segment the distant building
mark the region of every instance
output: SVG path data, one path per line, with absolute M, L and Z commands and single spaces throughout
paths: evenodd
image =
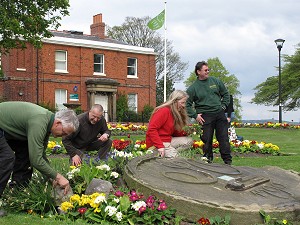
M 156 54 L 154 49 L 134 46 L 115 40 L 109 38 L 105 36 L 105 25 L 102 21 L 102 14 L 93 15 L 93 23 L 90 27 L 91 31 L 91 35 L 86 35 L 78 31 L 53 31 L 53 37 L 48 39 L 43 39 L 43 48 L 37 49 L 28 44 L 26 49 L 12 49 L 9 54 L 2 56 L 0 61 L 3 75 L 0 78 L 0 98 L 11 101 L 25 101 L 42 104 L 48 104 L 59 109 L 66 106 L 73 107 L 80 106 L 82 110 L 86 111 L 95 103 L 103 105 L 108 121 L 116 121 L 116 103 L 118 94 L 127 95 L 128 99 L 128 104 L 131 110 L 138 112 L 142 111 L 145 105 L 156 106 L 156 78 L 155 58 Z

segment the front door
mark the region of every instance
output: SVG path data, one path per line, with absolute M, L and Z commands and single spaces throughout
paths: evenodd
M 108 114 L 108 96 L 106 95 L 100 94 L 96 94 L 95 97 L 95 104 L 99 104 L 102 105 L 104 112 L 104 116 L 107 122 L 109 122 L 108 117 L 109 119 Z

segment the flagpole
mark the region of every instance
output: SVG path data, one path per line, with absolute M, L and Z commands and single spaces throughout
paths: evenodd
M 166 72 L 167 74 L 166 69 L 166 42 L 167 44 L 166 38 L 167 40 L 166 35 L 167 28 L 166 17 L 167 13 L 166 6 L 167 1 L 165 1 L 165 13 L 164 17 L 165 15 L 164 22 L 164 101 L 165 103 L 167 98 L 166 95 Z

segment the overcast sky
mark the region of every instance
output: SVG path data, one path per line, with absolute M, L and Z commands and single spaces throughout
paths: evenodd
M 300 0 L 212 0 L 208 1 L 196 0 L 169 0 L 166 4 L 167 39 L 173 42 L 174 51 L 178 53 L 183 61 L 188 63 L 188 68 L 184 76 L 187 78 L 197 62 L 211 58 L 218 57 L 230 74 L 234 74 L 240 81 L 241 102 L 243 108 L 242 119 L 273 119 L 278 120 L 278 112 L 272 112 L 278 108 L 260 106 L 249 103 L 254 96 L 254 87 L 264 81 L 270 76 L 278 75 L 278 52 L 274 40 L 278 38 L 286 39 L 281 52 L 282 54 L 293 55 L 300 40 Z M 63 18 L 59 30 L 73 30 L 82 31 L 86 34 L 90 34 L 90 28 L 94 14 L 102 13 L 103 22 L 112 27 L 123 23 L 126 17 L 142 17 L 146 16 L 155 17 L 165 8 L 165 1 L 159 0 L 70 0 L 70 16 Z M 300 111 L 295 112 L 283 112 L 283 121 L 291 121 L 300 122 Z M 178 89 L 185 89 L 183 83 L 174 85 Z M 164 29 L 162 28 L 158 31 L 164 37 Z

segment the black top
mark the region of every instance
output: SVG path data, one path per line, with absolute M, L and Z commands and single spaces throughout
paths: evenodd
M 227 117 L 230 118 L 231 118 L 231 113 L 234 112 L 233 103 L 233 97 L 234 96 L 230 95 L 230 100 L 229 104 L 226 109 L 225 112 L 226 114 L 227 112 Z
M 62 138 L 62 142 L 68 154 L 73 158 L 76 154 L 80 156 L 80 150 L 83 151 L 93 142 L 97 140 L 99 135 L 106 133 L 110 136 L 112 132 L 108 129 L 106 120 L 102 115 L 101 119 L 95 124 L 91 124 L 89 120 L 89 116 L 88 113 L 90 112 L 81 113 L 78 117 L 80 125 L 79 124 L 79 129 L 74 133 Z

